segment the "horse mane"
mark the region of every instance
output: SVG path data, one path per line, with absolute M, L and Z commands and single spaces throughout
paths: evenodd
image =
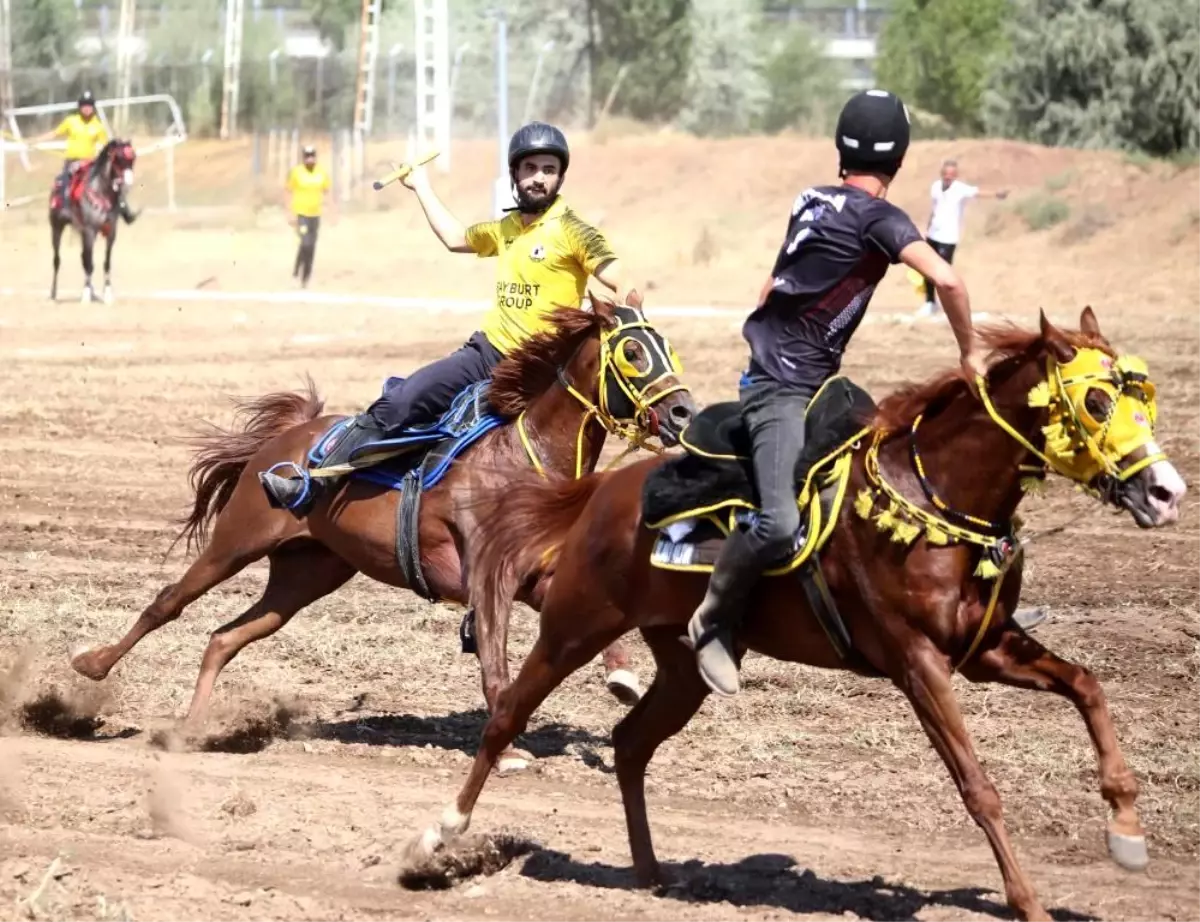
M 938 374 L 924 382 L 904 384 L 880 402 L 872 422 L 875 428 L 888 433 L 910 428 L 917 416 L 941 409 L 960 394 L 967 392 L 967 383 L 960 368 L 952 368 Z M 1029 358 L 1045 349 L 1041 331 L 1035 332 L 1023 329 L 1011 323 L 977 327 L 977 336 L 990 350 L 987 362 L 990 371 L 1007 360 L 1019 358 Z M 1071 346 L 1100 348 L 1112 355 L 1112 348 L 1103 338 L 1065 329 L 1062 333 Z
M 514 418 L 527 409 L 531 402 L 547 390 L 556 378 L 559 367 L 569 359 L 583 337 L 611 324 L 611 317 L 604 311 L 592 312 L 572 307 L 559 307 L 544 318 L 551 329 L 536 334 L 503 359 L 494 369 L 487 400 L 495 411 L 506 418 Z

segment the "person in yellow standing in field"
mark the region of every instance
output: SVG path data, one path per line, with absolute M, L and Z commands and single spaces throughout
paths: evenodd
M 290 222 L 296 229 L 299 239 L 299 243 L 294 264 L 293 278 L 299 277 L 302 287 L 307 287 L 312 271 L 324 197 L 331 188 L 330 177 L 322 167 L 318 166 L 315 147 L 310 145 L 303 148 L 302 163 L 294 166 L 288 176 L 285 195 L 290 197 Z M 331 196 L 331 212 L 334 210 Z
M 77 100 L 77 112 L 65 117 L 55 129 L 33 140 L 33 144 L 41 144 L 61 138 L 67 139 L 63 169 L 56 181 L 54 208 L 60 208 L 69 186 L 71 176 L 81 163 L 92 160 L 110 139 L 107 130 L 96 112 L 94 96 L 90 91 L 84 91 Z M 118 208 L 127 225 L 133 223 L 137 216 L 130 208 L 125 197 L 125 190 L 122 185 L 118 199 Z
M 457 351 L 420 369 L 383 395 L 341 431 L 317 467 L 332 467 L 346 462 L 355 449 L 370 442 L 396 437 L 414 425 L 436 422 L 462 390 L 489 377 L 499 361 L 534 335 L 549 330 L 550 319 L 557 306 L 581 307 L 589 276 L 624 299 L 627 294 L 620 286 L 619 263 L 602 233 L 579 217 L 559 195 L 571 159 L 565 137 L 557 127 L 535 121 L 517 130 L 509 144 L 508 161 L 517 204 L 501 219 L 464 227 L 435 195 L 425 170 L 418 166 L 402 182 L 414 192 L 434 233 L 451 252 L 497 258 L 496 293 L 480 327 Z M 337 478 L 313 479 L 310 490 L 303 479 L 262 472 L 259 476 L 272 504 L 304 515 L 320 492 Z

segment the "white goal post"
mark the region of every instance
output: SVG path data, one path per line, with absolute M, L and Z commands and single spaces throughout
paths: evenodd
M 166 162 L 167 208 L 172 211 L 176 210 L 174 148 L 188 138 L 182 112 L 174 97 L 168 94 L 108 98 L 96 101 L 96 114 L 112 138 L 113 132 L 105 110 L 123 110 L 129 106 L 165 105 L 169 113 L 170 121 L 163 135 L 144 145 L 136 146 L 138 156 L 163 150 Z M 69 113 L 77 110 L 77 102 L 60 102 L 14 108 L 5 113 L 7 131 L 0 134 L 0 200 L 4 209 L 26 203 L 34 197 L 9 202 L 6 196 L 6 181 L 9 155 L 15 153 L 24 170 L 30 171 L 28 155 L 31 146 L 23 140 L 18 119 L 24 117 Z M 65 141 L 52 141 L 37 145 L 36 149 L 52 150 L 65 148 Z

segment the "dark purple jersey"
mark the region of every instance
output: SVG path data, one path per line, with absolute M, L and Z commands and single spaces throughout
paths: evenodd
M 771 380 L 812 392 L 839 369 L 845 347 L 860 322 L 877 285 L 890 265 L 898 262 L 901 249 L 923 238 L 906 213 L 890 203 L 851 185 L 811 187 L 800 194 L 793 205 L 786 238 L 772 272 L 772 287 L 763 304 L 749 315 L 742 331 L 752 350 L 748 376 L 751 380 Z

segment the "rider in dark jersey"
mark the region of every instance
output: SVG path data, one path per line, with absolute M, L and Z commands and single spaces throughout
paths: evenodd
M 793 474 L 803 446 L 806 408 L 822 384 L 839 370 L 844 350 L 862 318 L 877 285 L 891 264 L 903 262 L 934 282 L 960 349 L 963 371 L 970 382 L 985 371 L 982 353 L 975 340 L 966 288 L 954 270 L 929 246 L 906 213 L 885 199 L 890 185 L 901 165 L 910 140 L 909 115 L 900 98 L 877 88 L 859 93 L 846 103 L 835 130 L 842 184 L 808 188 L 795 199 L 783 244 L 756 308 L 744 323 L 743 334 L 750 347 L 750 361 L 741 381 L 740 402 L 753 445 L 753 466 L 762 508 L 749 529 L 736 529 L 727 539 L 712 574 L 706 596 L 687 627 L 702 677 L 712 690 L 723 695 L 735 695 L 740 687 L 732 631 L 761 572 L 791 554 L 800 521 Z

